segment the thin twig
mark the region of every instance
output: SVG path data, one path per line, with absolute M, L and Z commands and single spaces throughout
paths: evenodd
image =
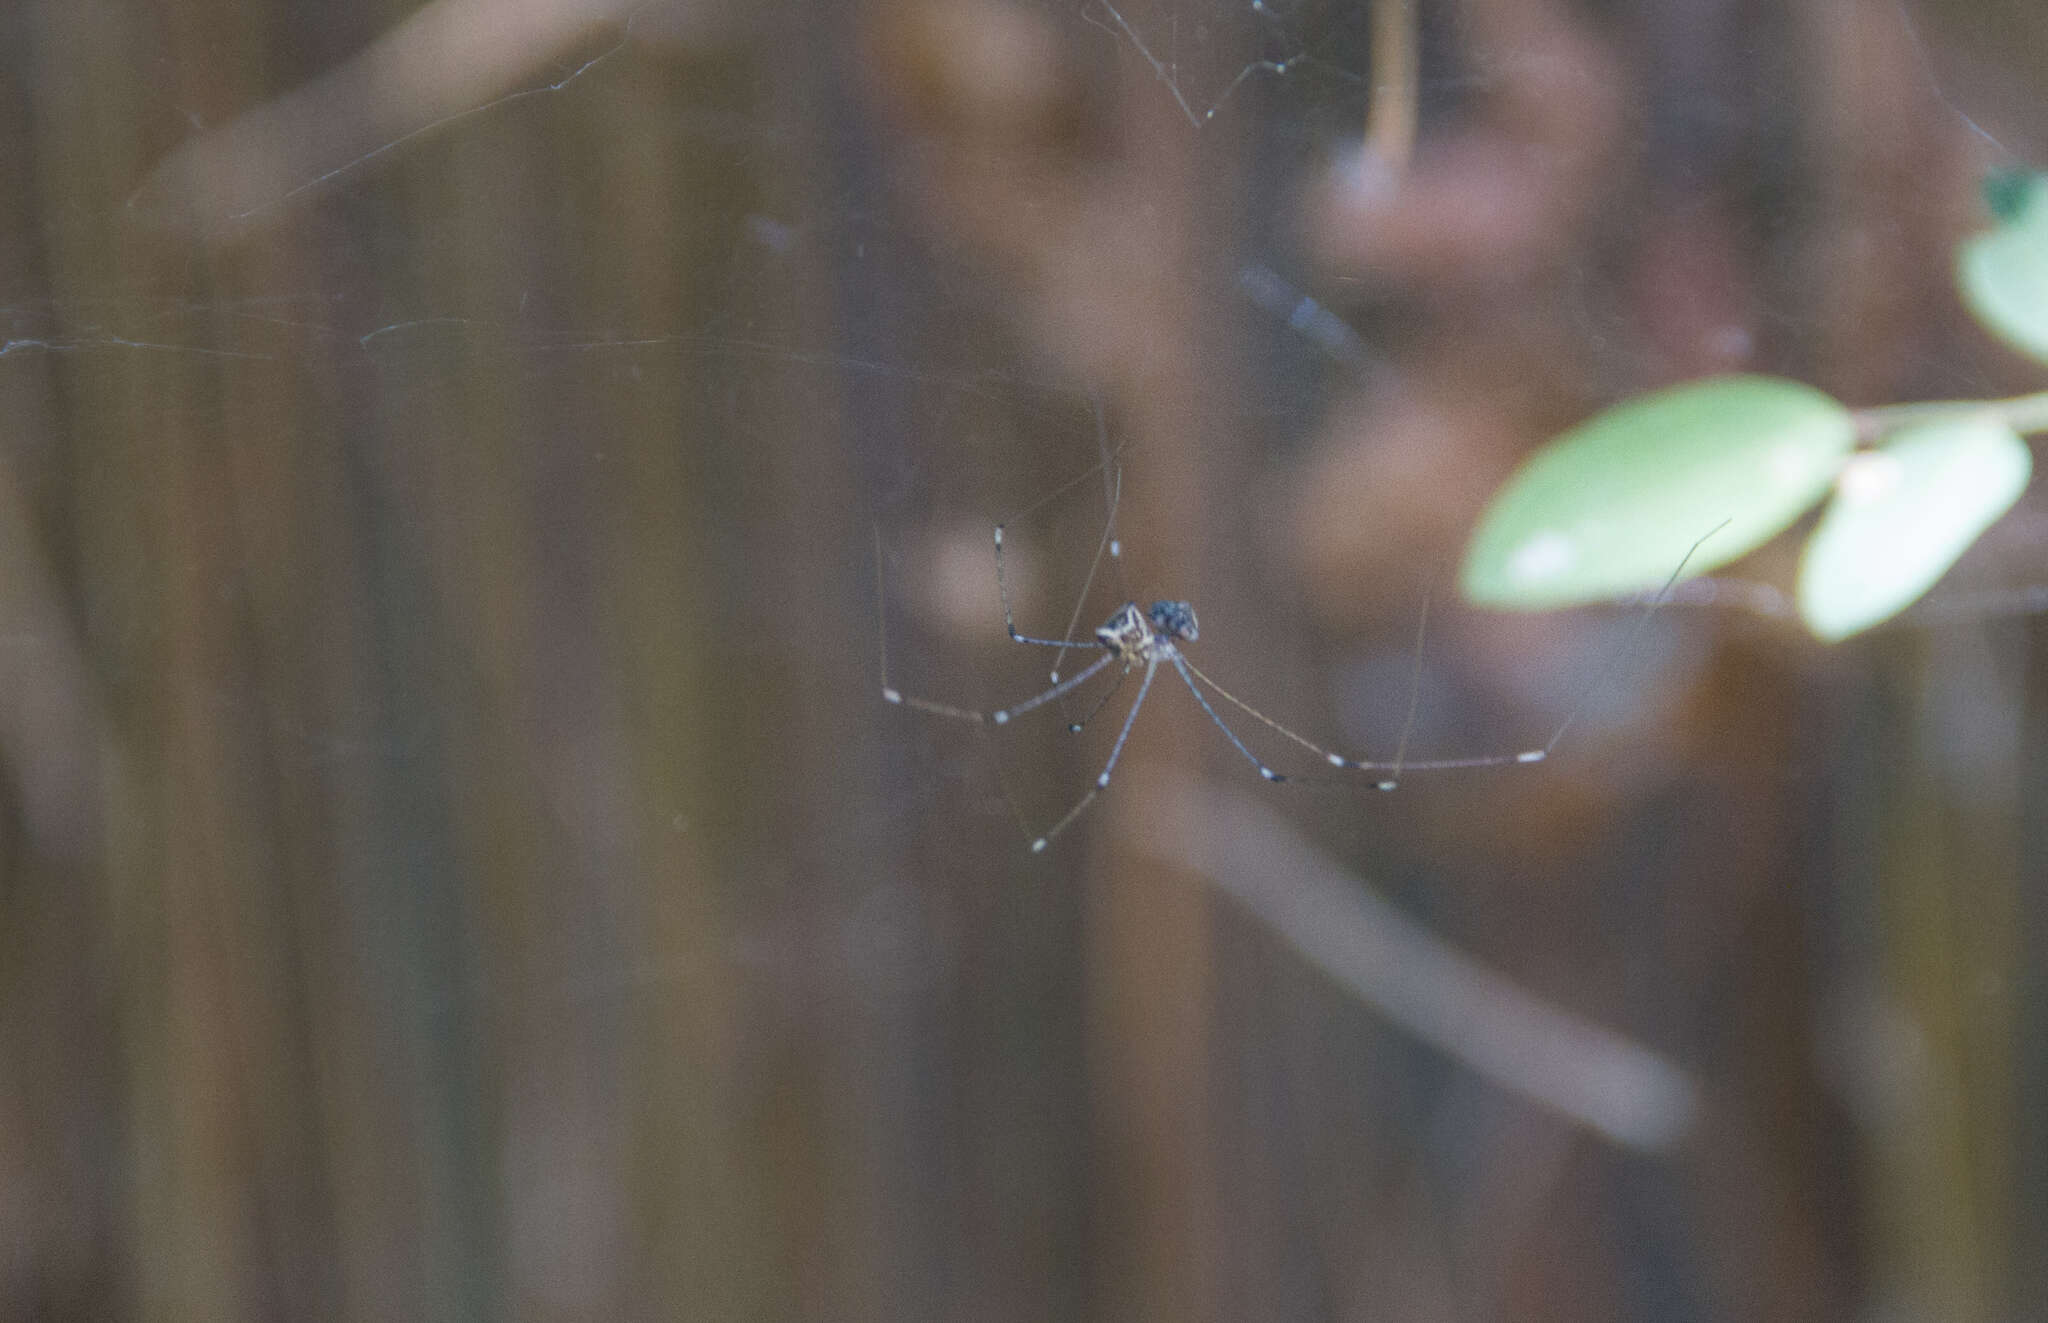
M 2048 391 L 2003 399 L 1923 402 L 1865 408 L 1852 412 L 1858 436 L 1868 442 L 1900 428 L 1915 424 L 1985 417 L 2004 423 L 2022 435 L 2048 431 Z
M 1698 1089 L 1683 1069 L 1616 1033 L 1559 1009 L 1448 945 L 1326 858 L 1256 797 L 1187 780 L 1160 783 L 1135 819 L 1148 825 L 1142 848 L 1213 883 L 1344 988 L 1399 1026 L 1499 1085 L 1551 1109 L 1623 1146 L 1644 1151 L 1668 1150 L 1685 1136 L 1699 1113 Z

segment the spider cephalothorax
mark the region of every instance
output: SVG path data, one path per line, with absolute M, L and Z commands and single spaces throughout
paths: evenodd
M 1127 603 L 1096 631 L 1096 640 L 1104 648 L 1124 661 L 1127 666 L 1138 666 L 1170 654 L 1174 640 L 1193 641 L 1197 636 L 1197 623 L 1193 610 L 1187 601 L 1155 601 L 1148 611 L 1141 612 L 1136 603 Z

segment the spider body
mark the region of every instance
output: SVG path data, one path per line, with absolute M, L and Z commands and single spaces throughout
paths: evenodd
M 1198 623 L 1189 602 L 1161 600 L 1153 603 L 1148 611 L 1141 612 L 1135 602 L 1127 603 L 1095 631 L 1096 640 L 1102 647 L 1122 660 L 1128 669 L 1154 661 L 1166 661 L 1178 653 L 1173 640 L 1194 641 L 1198 636 Z

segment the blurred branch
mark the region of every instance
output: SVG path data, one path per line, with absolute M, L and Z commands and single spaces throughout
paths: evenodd
M 31 504 L 12 470 L 0 468 L 0 653 L 0 762 L 14 781 L 26 826 L 37 849 L 48 856 L 76 866 L 98 849 L 104 800 L 124 790 L 111 724 L 95 693 L 90 666 L 55 572 L 32 534 Z
M 2048 391 L 2004 399 L 1937 401 L 1870 407 L 1853 411 L 1858 434 L 1864 440 L 1872 440 L 1905 427 L 1965 418 L 1987 417 L 2002 422 L 2023 435 L 2048 431 Z
M 422 135 L 517 99 L 556 92 L 627 45 L 633 19 L 649 6 L 624 0 L 547 0 L 510 6 L 490 0 L 433 0 L 342 67 L 180 146 L 155 168 L 128 201 L 128 207 L 162 223 L 205 231 L 235 231 L 297 197 L 351 173 Z M 514 84 L 608 26 L 620 29 L 618 41 L 541 86 L 509 91 Z
M 1697 1088 L 1684 1071 L 1655 1053 L 1535 997 L 1523 988 L 1441 941 L 1323 855 L 1250 794 L 1210 787 L 1190 780 L 1153 792 L 1138 818 L 1151 827 L 1140 848 L 1204 877 L 1263 921 L 1307 960 L 1388 1019 L 1506 1089 L 1539 1103 L 1623 1146 L 1646 1151 L 1668 1150 L 1685 1136 L 1698 1112 Z
M 1364 144 L 1367 154 L 1391 181 L 1404 173 L 1412 153 L 1418 116 L 1418 35 L 1414 0 L 1372 0 L 1371 90 Z

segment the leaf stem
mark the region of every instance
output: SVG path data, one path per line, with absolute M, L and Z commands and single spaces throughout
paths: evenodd
M 1988 417 L 2004 423 L 2022 435 L 2048 431 L 2048 391 L 2028 395 L 1992 400 L 1937 401 L 1873 407 L 1852 411 L 1859 439 L 1868 442 L 1907 426 L 1979 416 Z

